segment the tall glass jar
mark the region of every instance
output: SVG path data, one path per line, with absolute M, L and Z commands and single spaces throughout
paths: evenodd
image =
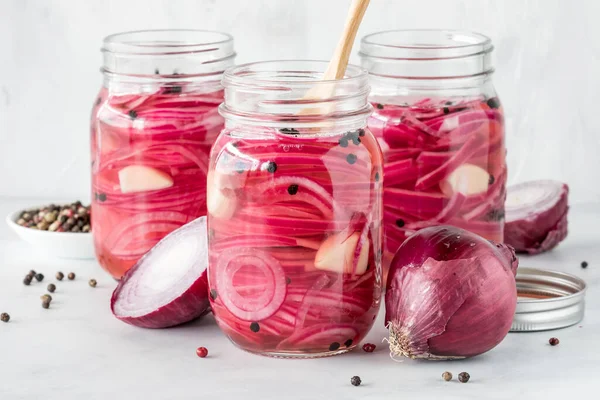
M 223 119 L 218 113 L 218 106 L 223 100 L 223 91 L 220 82 L 224 70 L 234 63 L 233 39 L 230 35 L 217 32 L 185 30 L 127 32 L 106 37 L 102 50 L 104 59 L 103 71 L 104 81 L 93 107 L 91 122 L 92 182 L 92 227 L 97 257 L 100 264 L 117 280 L 142 256 L 164 236 L 180 226 L 206 213 L 206 182 L 210 149 L 223 125 Z
M 442 224 L 449 224 L 469 230 L 491 240 L 502 242 L 503 238 L 506 172 L 503 110 L 492 83 L 493 68 L 491 58 L 493 47 L 490 39 L 477 33 L 433 30 L 390 31 L 371 34 L 362 39 L 360 53 L 362 64 L 369 72 L 372 89 L 370 99 L 375 109 L 369 120 L 369 127 L 380 143 L 384 156 L 384 216 L 385 238 L 383 263 L 385 272 L 398 247 L 409 235 L 421 228 Z
M 231 68 L 224 74 L 225 101 L 219 110 L 225 118 L 225 127 L 212 149 L 208 182 L 209 261 L 208 275 L 212 310 L 221 329 L 239 347 L 251 352 L 280 357 L 318 357 L 343 353 L 355 347 L 367 334 L 377 314 L 381 300 L 382 182 L 382 155 L 376 140 L 365 125 L 372 110 L 368 102 L 368 77 L 361 68 L 350 66 L 344 79 L 339 81 L 319 81 L 328 63 L 307 61 L 282 61 L 250 64 Z M 307 91 L 317 85 L 322 101 L 306 99 Z

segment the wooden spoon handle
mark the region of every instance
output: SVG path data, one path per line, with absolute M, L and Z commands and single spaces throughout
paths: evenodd
M 347 67 L 350 55 L 356 36 L 357 32 L 370 1 L 371 0 L 353 0 L 349 10 L 343 33 L 339 41 L 332 58 L 329 63 L 323 78 L 325 80 L 335 80 L 343 78 Z
M 338 80 L 344 77 L 355 38 L 362 19 L 369 4 L 370 0 L 353 0 L 348 14 L 343 33 L 333 55 L 323 76 L 323 80 Z M 304 99 L 315 100 L 331 97 L 335 89 L 335 85 L 330 84 L 324 85 L 315 85 L 305 94 Z M 324 114 L 332 110 L 333 104 L 327 104 L 316 107 L 310 107 L 300 110 L 299 115 Z

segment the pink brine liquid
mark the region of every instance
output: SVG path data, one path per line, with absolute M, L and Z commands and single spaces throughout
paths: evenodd
M 167 234 L 184 224 L 206 213 L 206 185 L 210 148 L 223 126 L 223 120 L 216 110 L 223 97 L 223 92 L 203 93 L 191 87 L 181 86 L 167 86 L 147 94 L 111 94 L 105 87 L 101 90 L 93 110 L 91 126 L 93 200 L 92 205 L 92 226 L 97 257 L 101 265 L 117 280 L 142 256 Z
M 469 230 L 485 238 L 498 242 L 503 242 L 504 208 L 506 177 L 503 113 L 498 98 L 468 100 L 423 100 L 411 106 L 380 103 L 373 103 L 375 111 L 369 120 L 369 127 L 380 143 L 384 156 L 384 217 L 385 237 L 383 262 L 385 274 L 396 251 L 406 238 L 419 229 L 440 224 L 448 224 Z
M 287 357 L 315 357 L 348 351 L 361 341 L 372 325 L 379 308 L 381 293 L 381 177 L 381 154 L 373 134 L 362 129 L 337 134 L 317 135 L 292 129 L 275 129 L 263 128 L 259 131 L 226 130 L 215 143 L 208 182 L 209 249 L 209 285 L 212 310 L 220 327 L 236 345 L 251 352 Z

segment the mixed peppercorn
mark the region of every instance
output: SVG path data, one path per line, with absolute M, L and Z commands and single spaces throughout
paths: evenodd
M 458 376 L 458 380 L 462 383 L 466 383 L 468 382 L 470 378 L 470 374 L 466 372 L 460 372 Z
M 459 373 L 458 378 L 459 382 L 463 383 L 467 383 L 470 379 L 470 374 L 466 372 L 463 372 Z M 453 379 L 453 375 L 450 371 L 447 371 L 443 372 L 442 377 L 443 380 L 448 382 L 452 380 Z
M 36 270 L 30 270 L 24 278 L 23 283 L 28 286 L 32 283 L 34 279 L 40 282 L 44 279 L 44 275 L 35 271 Z M 45 309 L 49 309 L 52 301 L 52 296 L 48 294 L 40 295 L 40 299 L 42 302 L 42 307 Z M 48 292 L 53 293 L 58 289 L 55 283 L 49 283 L 46 288 Z M 59 271 L 55 275 L 56 281 L 62 281 L 64 277 L 63 273 Z M 90 279 L 88 282 L 89 286 L 96 287 L 97 283 L 96 279 Z M 67 276 L 69 280 L 75 280 L 75 273 L 71 272 Z M 4 320 L 4 312 L 2 315 L 2 321 L 7 322 L 10 318 L 6 313 L 6 320 Z
M 360 377 L 358 376 L 353 376 L 351 379 L 351 384 L 354 386 L 360 386 L 362 382 Z
M 22 211 L 17 221 L 18 225 L 34 229 L 56 232 L 82 232 L 86 233 L 91 231 L 90 207 L 82 205 L 81 201 L 77 201 L 71 204 L 60 206 L 52 204 L 42 208 L 36 208 Z
M 198 349 L 197 347 L 196 353 L 200 358 L 204 358 L 208 355 L 208 351 L 207 348 L 203 347 L 199 347 Z
M 369 343 L 365 343 L 362 347 L 363 351 L 370 353 L 374 351 L 377 345 Z

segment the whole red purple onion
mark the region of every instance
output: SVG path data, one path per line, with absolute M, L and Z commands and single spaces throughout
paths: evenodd
M 439 226 L 420 230 L 404 242 L 393 259 L 387 283 L 386 302 L 386 323 L 390 332 L 390 349 L 393 355 L 401 355 L 416 359 L 455 359 L 475 356 L 490 350 L 502 341 L 510 329 L 516 307 L 517 295 L 515 277 L 518 261 L 512 247 L 502 244 L 495 244 L 465 230 L 449 226 Z

